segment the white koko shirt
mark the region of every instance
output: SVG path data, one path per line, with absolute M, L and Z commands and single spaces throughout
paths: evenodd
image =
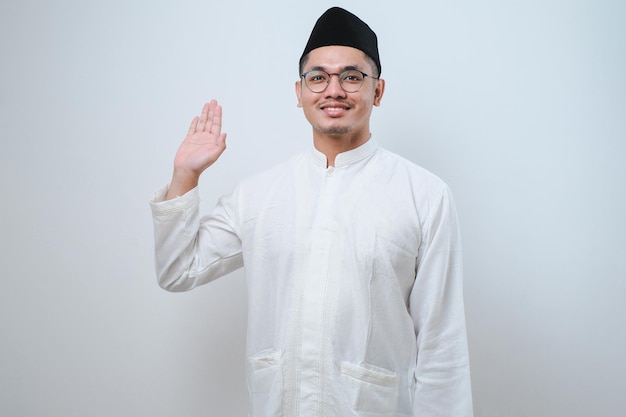
M 221 198 L 212 213 L 200 218 L 197 188 L 171 201 L 162 201 L 167 189 L 160 190 L 151 203 L 155 228 L 157 276 L 161 287 L 171 291 L 186 291 L 245 266 L 249 298 L 247 378 L 250 398 L 250 417 L 440 416 L 464 417 L 473 415 L 463 299 L 461 247 L 454 205 L 447 186 L 433 174 L 381 148 L 371 140 L 358 148 L 338 155 L 334 167 L 327 167 L 326 156 L 314 149 L 261 174 L 242 181 L 230 195 Z

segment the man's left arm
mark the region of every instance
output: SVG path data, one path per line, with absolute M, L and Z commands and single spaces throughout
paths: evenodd
M 415 377 L 414 408 L 414 416 L 426 416 L 469 417 L 473 416 L 469 359 L 463 297 L 462 257 L 460 236 L 455 207 L 449 190 L 445 187 L 439 198 L 432 204 L 424 227 L 418 262 L 416 278 L 410 297 L 410 312 L 413 319 L 417 338 L 417 359 Z

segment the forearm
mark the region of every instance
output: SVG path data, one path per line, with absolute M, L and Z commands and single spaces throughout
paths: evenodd
M 197 237 L 199 226 L 199 214 L 198 210 L 199 200 L 197 190 L 193 189 L 174 200 L 166 201 L 166 197 L 171 187 L 159 190 L 151 202 L 152 213 L 154 228 L 155 250 L 155 265 L 158 283 L 163 288 L 170 291 L 183 291 L 194 287 L 193 282 L 189 282 L 189 274 L 193 274 L 195 258 Z
M 224 203 L 228 198 L 222 198 L 210 215 L 200 218 L 198 189 L 194 188 L 180 197 L 167 201 L 165 197 L 168 191 L 164 187 L 156 194 L 151 203 L 154 227 L 156 271 L 159 285 L 169 291 L 186 291 L 220 277 L 242 266 L 241 247 L 239 237 L 233 229 L 233 222 Z
M 472 417 L 472 398 L 469 357 L 464 310 L 461 291 L 458 284 L 448 283 L 449 286 L 456 286 L 446 298 L 437 300 L 430 299 L 431 307 L 428 316 L 421 324 L 418 334 L 417 349 L 417 361 L 415 373 L 416 384 L 414 396 L 415 416 L 429 416 L 448 415 L 458 417 Z
M 198 186 L 199 180 L 199 174 L 182 169 L 175 169 L 166 195 L 164 200 L 170 200 L 174 198 L 182 196 Z

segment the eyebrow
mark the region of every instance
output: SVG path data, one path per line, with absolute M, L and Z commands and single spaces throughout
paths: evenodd
M 340 69 L 340 73 L 345 71 L 354 70 L 361 71 L 359 67 L 353 65 L 349 65 L 344 67 Z M 325 68 L 327 67 L 319 66 L 315 66 L 306 71 L 306 72 L 311 71 L 319 71 L 319 70 L 327 72 L 329 71 Z

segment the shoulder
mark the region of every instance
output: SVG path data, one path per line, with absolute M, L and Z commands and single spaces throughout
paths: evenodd
M 293 156 L 287 160 L 257 172 L 244 178 L 240 181 L 239 186 L 248 190 L 261 188 L 264 189 L 269 187 L 277 182 L 279 182 L 291 173 L 301 168 L 304 164 L 306 160 L 306 152 L 301 153 Z
M 295 184 L 296 173 L 304 168 L 306 161 L 306 152 L 302 152 L 283 162 L 257 172 L 240 180 L 233 191 L 233 193 L 237 202 L 246 206 L 256 206 L 263 205 L 263 202 L 278 198 L 282 199 L 289 195 L 292 189 L 297 186 Z
M 454 200 L 450 187 L 437 175 L 405 158 L 385 149 L 379 148 L 376 156 L 381 167 L 381 177 L 386 178 L 383 182 L 385 198 L 397 206 L 410 207 L 416 215 L 424 233 L 429 228 L 429 224 L 456 212 Z
M 439 176 L 402 156 L 383 148 L 379 147 L 376 155 L 377 161 L 390 180 L 396 181 L 402 183 L 424 197 L 428 196 L 432 198 L 436 198 L 449 193 L 449 187 Z

